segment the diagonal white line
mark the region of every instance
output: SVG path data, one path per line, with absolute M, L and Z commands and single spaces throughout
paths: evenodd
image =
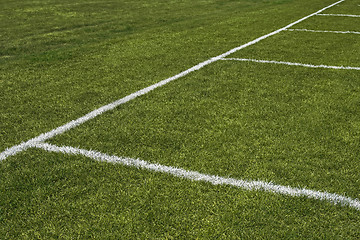
M 228 185 L 247 190 L 253 190 L 269 192 L 296 197 L 305 197 L 320 200 L 331 202 L 331 203 L 345 205 L 360 211 L 360 202 L 359 200 L 336 194 L 322 191 L 317 191 L 304 188 L 294 188 L 289 186 L 277 185 L 270 182 L 258 181 L 253 181 L 221 177 L 220 176 L 204 174 L 199 172 L 186 170 L 185 169 L 151 163 L 138 159 L 124 157 L 112 156 L 100 152 L 76 148 L 68 146 L 64 146 L 60 147 L 46 143 L 37 143 L 33 146 L 47 151 L 75 155 L 82 155 L 97 161 L 113 163 L 149 170 L 157 172 L 169 174 L 173 176 L 192 180 L 193 181 L 198 181 L 207 182 L 216 185 Z
M 333 16 L 348 17 L 360 17 L 360 15 L 356 15 L 342 14 L 316 14 L 319 16 Z
M 301 63 L 289 62 L 280 61 L 264 60 L 251 59 L 241 58 L 224 58 L 220 60 L 229 61 L 239 61 L 248 62 L 265 63 L 278 64 L 294 66 L 298 66 L 312 68 L 324 68 L 329 69 L 348 70 L 360 70 L 360 67 L 341 66 L 337 66 L 319 65 L 305 64 Z
M 115 101 L 107 105 L 101 107 L 75 120 L 73 120 L 59 127 L 48 132 L 42 134 L 18 145 L 8 148 L 4 151 L 0 153 L 0 162 L 10 156 L 14 155 L 19 152 L 25 150 L 35 143 L 42 142 L 55 136 L 63 133 L 75 127 L 76 127 L 93 118 L 117 107 L 118 106 L 147 93 L 155 89 L 168 83 L 184 76 L 192 72 L 200 69 L 209 64 L 217 61 L 233 53 L 256 43 L 269 37 L 279 33 L 319 13 L 340 3 L 346 0 L 340 0 L 318 11 L 300 19 L 286 26 L 256 39 L 240 46 L 232 49 L 220 55 L 200 63 L 178 74 L 131 94 L 121 99 Z
M 317 30 L 301 29 L 288 29 L 285 31 L 297 31 L 306 32 L 323 33 L 329 33 L 346 34 L 360 34 L 360 32 L 352 31 L 335 31 L 321 30 Z

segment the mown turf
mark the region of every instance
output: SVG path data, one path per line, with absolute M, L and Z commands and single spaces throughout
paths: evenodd
M 49 140 L 57 145 L 77 146 L 87 149 L 95 149 L 105 153 L 136 158 L 208 173 L 239 178 L 266 180 L 285 185 L 308 187 L 332 192 L 343 193 L 355 198 L 360 198 L 358 188 L 360 183 L 358 178 L 359 166 L 357 158 L 360 153 L 360 117 L 357 110 L 360 103 L 360 85 L 357 72 L 324 70 L 261 64 L 221 61 L 143 97 L 120 107 L 117 111 L 107 113 L 69 132 Z
M 359 59 L 360 53 L 360 48 L 359 35 L 350 34 L 321 33 L 290 31 L 281 33 L 258 44 L 247 48 L 242 51 L 236 52 L 228 57 L 241 58 L 248 58 L 268 60 L 282 61 L 302 63 L 318 65 L 345 66 L 360 67 Z M 349 73 L 347 70 L 345 74 Z
M 315 17 L 308 19 L 308 20 L 298 24 L 293 28 L 308 29 L 314 30 L 337 31 L 351 31 L 360 32 L 360 18 L 344 17 L 339 17 L 319 16 L 315 16 Z M 351 34 L 347 34 L 349 35 L 340 35 L 345 38 L 351 36 L 355 36 Z M 328 39 L 330 39 L 335 35 L 328 35 Z M 357 36 L 359 35 L 354 35 Z
M 30 150 L 14 157 L 14 161 L 6 161 L 0 165 L 1 170 L 5 173 L 0 176 L 1 181 L 0 192 L 2 196 L 0 202 L 2 207 L 0 231 L 3 239 L 87 239 L 91 238 L 102 239 L 237 239 L 294 239 L 303 238 L 318 239 L 351 238 L 355 239 L 359 237 L 359 215 L 357 211 L 314 200 L 287 197 L 265 193 L 244 191 L 236 188 L 221 186 L 213 186 L 205 183 L 193 182 L 172 177 L 165 174 L 155 173 L 109 164 L 95 162 L 84 157 L 72 157 L 65 155 L 49 153 L 39 150 Z
M 74 2 L 52 1 L 37 3 L 26 1 L 17 2 L 13 1 L 3 2 L 0 13 L 2 33 L 1 37 L 0 62 L 1 66 L 0 77 L 0 100 L 2 104 L 0 111 L 0 150 L 10 147 L 79 117 L 96 108 L 120 98 L 160 80 L 176 74 L 200 62 L 254 39 L 300 18 L 323 7 L 332 1 L 315 2 L 314 1 L 202 1 L 195 4 L 191 1 L 167 3 L 169 1 L 156 1 L 151 4 L 146 1 L 129 2 L 117 1 L 104 3 L 94 1 L 90 3 L 80 1 Z M 123 29 L 125 24 L 131 26 L 130 30 L 114 33 L 111 29 Z M 60 16 L 68 12 L 80 12 L 72 17 Z M 46 33 L 60 34 L 56 38 Z M 91 29 L 87 30 L 86 24 L 91 24 Z M 101 24 L 109 21 L 109 25 Z
M 360 10 L 358 9 L 360 8 L 359 3 L 357 0 L 347 0 L 341 4 L 336 6 L 332 8 L 327 10 L 323 13 L 345 14 L 358 15 L 359 15 Z
M 341 194 L 359 199 L 359 170 L 360 117 L 358 110 L 360 103 L 359 71 L 328 70 L 253 63 L 219 61 L 94 119 L 81 126 L 51 140 L 53 144 L 78 146 L 120 156 L 138 157 L 145 160 L 207 173 L 243 179 L 258 179 L 295 187 L 304 187 Z M 76 1 L 8 1 L 0 3 L 1 46 L 0 53 L 0 100 L 0 151 L 52 129 L 81 116 L 94 109 L 182 71 L 198 63 L 277 29 L 334 2 L 329 0 L 219 1 L 95 1 Z M 31 149 L 0 162 L 0 235 L 5 239 L 87 239 L 196 239 L 266 239 L 271 238 L 356 239 L 360 237 L 359 212 L 348 207 L 336 206 L 323 201 L 286 197 L 269 193 L 244 191 L 236 188 L 189 181 L 162 174 L 93 161 L 81 156 L 75 157 Z M 321 64 L 358 66 L 359 61 L 359 42 L 357 36 L 290 32 L 283 32 L 231 56 Z M 358 19 L 329 18 L 317 16 L 295 27 L 328 30 L 358 30 Z M 356 14 L 357 1 L 347 0 L 339 8 L 352 14 Z

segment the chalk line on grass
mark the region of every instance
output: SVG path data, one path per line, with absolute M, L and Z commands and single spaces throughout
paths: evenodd
M 348 17 L 360 17 L 360 15 L 356 15 L 342 14 L 316 14 L 319 16 L 333 16 Z
M 296 21 L 284 27 L 270 33 L 262 36 L 254 40 L 240 46 L 232 49 L 218 56 L 211 58 L 192 67 L 178 74 L 145 88 L 97 109 L 75 120 L 73 120 L 59 127 L 48 132 L 42 134 L 38 136 L 27 141 L 6 149 L 0 153 L 0 162 L 10 156 L 17 154 L 17 153 L 25 150 L 30 147 L 35 143 L 43 142 L 55 136 L 63 133 L 75 127 L 76 127 L 93 118 L 115 108 L 120 105 L 147 93 L 157 88 L 177 79 L 187 75 L 192 72 L 200 69 L 209 64 L 217 61 L 233 53 L 263 40 L 269 37 L 279 33 L 293 26 L 338 4 L 346 0 L 340 0 L 319 10 Z
M 270 182 L 258 181 L 253 181 L 222 177 L 214 175 L 205 174 L 195 171 L 191 171 L 180 168 L 153 163 L 150 163 L 143 160 L 124 157 L 112 156 L 97 151 L 81 149 L 68 146 L 64 146 L 60 147 L 46 143 L 37 143 L 33 146 L 50 152 L 54 152 L 73 155 L 82 155 L 97 161 L 120 164 L 131 167 L 134 167 L 162 173 L 166 173 L 176 177 L 184 178 L 189 180 L 207 182 L 216 185 L 228 185 L 247 190 L 253 190 L 269 192 L 295 197 L 305 197 L 330 202 L 334 204 L 340 204 L 344 206 L 348 206 L 357 210 L 360 211 L 360 201 L 357 199 L 353 199 L 349 197 L 323 191 L 317 191 L 304 188 L 294 188 L 289 186 L 277 185 Z
M 262 63 L 279 64 L 293 66 L 298 66 L 312 68 L 324 68 L 328 69 L 347 70 L 360 70 L 360 67 L 341 66 L 337 66 L 319 65 L 305 64 L 301 63 L 289 62 L 280 61 L 264 60 L 251 59 L 241 58 L 224 58 L 220 60 L 227 61 L 236 61 L 251 62 Z
M 360 32 L 352 31 L 334 31 L 322 30 L 318 30 L 302 29 L 288 29 L 285 31 L 297 31 L 306 32 L 323 33 L 328 33 L 345 34 L 360 34 Z

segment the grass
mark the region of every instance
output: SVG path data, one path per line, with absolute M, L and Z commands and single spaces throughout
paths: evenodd
M 344 13 L 352 15 L 359 15 L 359 11 L 358 9 L 359 7 L 357 2 L 353 0 L 351 1 L 347 1 L 341 4 L 342 5 L 337 5 L 337 6 L 333 8 L 328 10 L 327 13 Z
M 138 158 L 148 161 L 226 177 L 260 180 L 340 194 L 359 199 L 359 170 L 360 116 L 358 112 L 360 89 L 359 71 L 318 69 L 232 61 L 219 61 L 119 107 L 49 141 L 57 145 L 69 145 L 116 155 Z M 266 1 L 245 0 L 237 1 L 125 1 L 89 2 L 75 1 L 20 2 L 8 1 L 0 3 L 0 26 L 3 30 L 0 39 L 0 86 L 2 107 L 0 111 L 0 151 L 48 131 L 99 107 L 182 71 L 196 64 L 277 29 L 333 3 L 333 1 L 288 0 Z M 79 156 L 71 156 L 30 149 L 0 162 L 0 234 L 5 239 L 107 238 L 114 239 L 200 239 L 219 238 L 224 239 L 335 238 L 356 239 L 360 237 L 359 212 L 353 209 L 307 198 L 296 198 L 261 192 L 252 192 L 225 186 L 218 186 L 176 178 L 169 175 L 98 162 Z M 357 35 L 293 32 L 283 32 L 229 56 L 235 57 L 290 61 L 317 64 L 359 66 L 359 46 Z M 360 31 L 357 19 L 317 17 L 309 19 L 293 28 Z M 341 13 L 355 14 L 356 0 L 347 0 L 338 7 Z M 335 8 L 325 11 L 336 13 Z
M 279 9 L 276 3 L 262 4 L 258 2 L 246 1 L 239 5 L 236 11 L 232 11 L 234 2 L 222 3 L 223 7 L 219 8 L 219 2 L 205 2 L 196 9 L 190 1 L 186 5 L 190 11 L 176 11 L 168 22 L 158 23 L 159 18 L 168 16 L 170 12 L 163 9 L 165 16 L 155 12 L 152 16 L 152 27 L 148 25 L 143 16 L 152 9 L 159 11 L 156 4 L 138 9 L 139 3 L 133 5 L 134 18 L 132 28 L 137 30 L 113 34 L 104 26 L 99 23 L 93 31 L 98 37 L 85 33 L 68 33 L 69 37 L 62 38 L 67 44 L 55 44 L 49 36 L 33 34 L 40 39 L 28 41 L 33 45 L 22 45 L 25 33 L 37 28 L 50 32 L 62 22 L 44 21 L 41 15 L 36 15 L 25 30 L 21 23 L 21 13 L 13 16 L 18 21 L 8 21 L 4 14 L 3 28 L 9 32 L 2 37 L 1 43 L 5 46 L 1 55 L 11 57 L 1 58 L 2 69 L 1 74 L 1 90 L 4 94 L 0 98 L 2 103 L 0 127 L 2 135 L 1 150 L 33 137 L 80 116 L 98 107 L 158 81 L 173 75 L 215 55 L 219 54 L 243 42 L 249 41 L 267 32 L 269 28 L 276 29 L 281 24 L 285 24 L 303 14 L 300 10 L 295 17 L 288 13 L 287 18 L 272 22 L 262 23 L 263 14 L 258 10 L 274 5 L 266 14 L 270 16 L 280 11 L 286 12 L 286 8 Z M 104 19 L 118 23 L 111 28 L 122 28 L 125 20 L 116 19 L 123 11 L 122 1 L 112 3 L 119 12 L 104 15 L 95 2 L 91 9 L 86 8 L 90 15 L 81 21 L 95 21 L 91 13 L 101 15 Z M 185 19 L 175 24 L 171 19 L 177 16 Z M 253 32 L 252 25 L 257 23 L 264 26 Z M 203 11 L 203 15 L 198 15 L 199 9 Z M 53 7 L 52 2 L 48 2 L 49 7 Z M 64 19 L 62 24 L 70 24 Z M 38 26 L 40 21 L 46 26 Z M 15 45 L 14 50 L 8 45 Z M 12 36 L 11 41 L 5 37 Z M 75 18 L 73 22 L 79 22 Z
M 260 43 L 230 55 L 229 57 L 242 58 L 247 58 L 282 61 L 294 62 L 318 65 L 345 66 L 353 66 L 357 67 L 360 51 L 360 45 L 357 40 L 360 35 L 350 34 L 318 33 L 300 32 L 292 32 L 288 31 L 279 34 Z M 357 74 L 357 72 L 353 73 L 350 72 L 349 75 Z M 318 29 L 315 25 L 314 27 L 313 28 Z
M 310 19 L 295 26 L 295 28 L 314 29 L 318 30 L 339 31 L 359 31 L 360 18 L 344 17 L 335 17 L 331 18 L 324 16 L 317 16 L 315 17 Z M 346 35 L 346 37 L 344 35 L 340 35 L 345 38 L 351 37 L 353 36 L 351 35 Z M 321 35 L 317 37 L 321 37 Z M 331 37 L 335 37 L 337 36 L 333 36 Z M 352 48 L 347 48 L 350 49 Z
M 4 176 L 7 187 L 14 197 L 1 199 L 8 206 L 3 215 L 6 225 L 2 225 L 2 237 L 7 238 L 51 238 L 93 238 L 148 239 L 195 239 L 224 238 L 222 239 L 255 238 L 312 238 L 316 239 L 327 238 L 356 238 L 359 232 L 358 227 L 359 217 L 358 212 L 341 207 L 318 201 L 301 198 L 293 198 L 258 192 L 252 192 L 221 186 L 216 186 L 174 178 L 166 175 L 116 165 L 99 163 L 82 157 L 65 156 L 34 150 L 30 150 L 16 156 L 14 161 L 0 165 L 12 172 Z M 27 159 L 25 163 L 20 160 Z
M 353 84 L 357 78 L 347 73 L 299 68 L 262 65 L 233 62 L 218 62 L 177 82 L 170 83 L 167 87 L 120 107 L 118 111 L 107 113 L 69 132 L 54 138 L 50 142 L 59 145 L 79 146 L 86 149 L 96 149 L 114 155 L 132 157 L 207 173 L 238 178 L 272 180 L 276 183 L 295 186 L 299 185 L 333 192 L 346 193 L 356 198 L 360 197 L 357 187 L 360 182 L 352 182 L 360 169 L 356 160 L 359 153 L 360 118 L 357 113 L 359 86 Z M 234 78 L 235 72 L 242 72 L 241 78 Z M 345 107 L 341 102 L 348 102 Z

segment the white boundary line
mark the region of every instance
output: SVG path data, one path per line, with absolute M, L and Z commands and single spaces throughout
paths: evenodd
M 289 62 L 280 61 L 264 60 L 251 59 L 241 58 L 224 58 L 220 60 L 229 61 L 239 61 L 248 62 L 265 63 L 278 64 L 294 66 L 298 66 L 312 68 L 324 68 L 328 69 L 347 70 L 360 70 L 360 67 L 341 66 L 337 66 L 319 65 L 305 64 L 301 63 Z
M 138 159 L 124 157 L 112 156 L 100 152 L 76 148 L 68 146 L 64 146 L 60 147 L 46 143 L 37 143 L 33 146 L 47 151 L 73 155 L 82 155 L 97 161 L 120 164 L 131 167 L 134 167 L 162 173 L 166 173 L 173 176 L 192 180 L 193 181 L 198 181 L 207 182 L 216 185 L 228 185 L 247 190 L 253 190 L 269 192 L 295 197 L 305 197 L 330 202 L 334 204 L 340 204 L 344 206 L 348 206 L 357 210 L 360 211 L 360 202 L 359 200 L 336 194 L 321 191 L 317 191 L 304 188 L 294 188 L 289 186 L 277 185 L 270 182 L 242 180 L 238 179 L 221 177 L 219 176 L 200 173 L 195 171 L 191 171 L 180 168 L 151 163 Z
M 332 7 L 346 0 L 340 0 L 311 14 L 304 17 L 284 27 L 270 33 L 262 36 L 254 40 L 240 46 L 232 49 L 220 55 L 200 63 L 178 74 L 131 94 L 121 99 L 115 101 L 107 105 L 101 107 L 75 120 L 73 120 L 59 127 L 48 132 L 42 134 L 25 142 L 23 142 L 18 145 L 8 148 L 4 151 L 0 153 L 0 162 L 8 157 L 16 154 L 27 149 L 33 145 L 33 144 L 45 141 L 55 136 L 63 133 L 75 127 L 76 127 L 93 118 L 115 108 L 120 105 L 147 93 L 155 89 L 179 78 L 180 78 L 209 64 L 217 61 L 233 53 L 263 40 L 269 37 L 279 33 L 309 18 L 322 12 L 327 9 Z
M 352 31 L 335 31 L 321 30 L 317 30 L 301 29 L 288 29 L 285 31 L 295 31 L 306 32 L 323 33 L 329 33 L 346 34 L 360 34 L 360 32 Z
M 347 17 L 360 17 L 360 15 L 356 15 L 342 14 L 316 14 L 319 16 L 332 16 Z

